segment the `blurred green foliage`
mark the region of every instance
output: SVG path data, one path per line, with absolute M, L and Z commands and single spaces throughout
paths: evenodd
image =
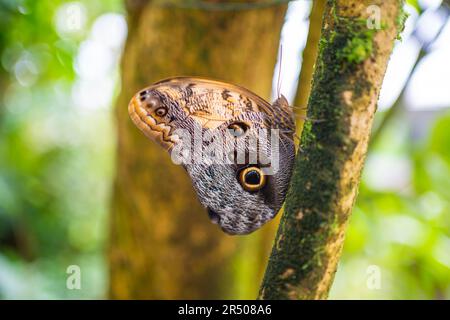
M 423 136 L 413 139 L 411 134 L 414 129 L 406 114 L 402 114 L 386 129 L 369 155 L 356 206 L 353 212 L 346 238 L 343 254 L 331 294 L 331 298 L 392 299 L 450 299 L 450 293 L 450 202 L 450 111 L 433 111 L 435 119 Z M 407 182 L 396 190 L 382 190 L 370 185 L 368 170 L 377 169 L 370 165 L 372 157 L 387 157 L 387 159 L 403 159 L 402 163 L 406 168 Z M 377 266 L 380 277 L 380 288 L 375 288 L 367 283 L 372 275 L 370 266 Z M 385 179 L 391 178 L 380 172 L 375 172 Z
M 115 141 L 110 110 L 81 110 L 75 106 L 72 97 L 73 84 L 77 77 L 74 66 L 80 43 L 86 38 L 95 19 L 105 12 L 122 12 L 122 1 L 89 1 L 75 2 L 75 24 L 73 32 L 63 33 L 57 29 L 58 12 L 64 1 L 0 0 L 0 7 L 0 90 L 1 94 L 0 107 L 0 298 L 102 298 L 104 294 L 107 276 L 104 258 L 104 249 L 108 226 L 107 219 L 109 190 L 113 174 L 114 146 Z M 71 264 L 80 265 L 82 272 L 82 290 L 66 290 L 66 268 Z M 84 10 L 77 13 L 77 7 Z
M 108 229 L 107 218 L 110 190 L 113 181 L 115 140 L 111 108 L 80 109 L 74 99 L 74 87 L 80 75 L 75 64 L 83 42 L 88 39 L 94 22 L 105 13 L 114 12 L 123 14 L 122 0 L 72 2 L 82 8 L 82 20 L 72 22 L 80 25 L 73 30 L 64 30 L 64 17 L 60 11 L 67 5 L 67 1 L 0 0 L 0 288 L 0 298 L 104 298 L 107 286 L 106 244 Z M 350 222 L 343 255 L 330 298 L 427 298 L 450 298 L 450 191 L 450 113 L 442 111 L 433 115 L 438 120 L 428 123 L 426 132 L 418 138 L 411 134 L 416 128 L 404 113 L 385 130 L 369 155 L 357 203 Z M 379 171 L 389 167 L 400 167 L 405 184 L 379 187 L 376 177 L 391 178 Z M 82 290 L 66 289 L 67 267 L 74 264 L 82 268 Z M 380 287 L 374 288 L 367 284 L 373 265 L 379 270 Z M 388 166 L 377 165 L 380 159 Z

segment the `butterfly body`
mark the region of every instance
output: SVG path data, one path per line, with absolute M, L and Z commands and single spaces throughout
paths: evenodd
M 223 82 L 199 78 L 177 77 L 158 82 L 136 94 L 132 99 L 128 107 L 130 116 L 135 124 L 152 140 L 156 141 L 173 155 L 182 155 L 181 163 L 189 174 L 200 201 L 207 209 L 211 220 L 229 234 L 244 234 L 252 232 L 274 217 L 281 207 L 287 191 L 293 164 L 295 147 L 293 141 L 295 126 L 292 110 L 284 97 L 280 97 L 272 105 L 247 89 Z

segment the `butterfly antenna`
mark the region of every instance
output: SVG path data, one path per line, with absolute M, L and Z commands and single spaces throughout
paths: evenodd
M 300 140 L 298 136 L 298 134 L 297 136 L 295 132 L 294 134 L 292 130 L 283 130 L 282 132 L 281 130 L 283 137 L 284 137 L 291 141 L 291 142 L 295 142 L 295 140 L 294 139 L 297 138 Z M 291 134 L 293 137 L 294 138 L 293 140 L 290 136 Z
M 277 98 L 281 97 L 280 96 L 281 88 L 281 77 L 282 65 L 283 49 L 282 42 L 280 45 L 279 68 L 278 72 L 277 87 Z
M 284 139 L 279 139 L 279 141 L 280 141 L 282 146 L 285 151 L 287 150 L 287 147 L 284 141 L 282 140 Z

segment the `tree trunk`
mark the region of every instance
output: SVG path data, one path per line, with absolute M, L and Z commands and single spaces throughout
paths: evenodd
M 188 177 L 182 168 L 171 163 L 169 155 L 157 145 L 147 140 L 128 118 L 127 107 L 129 99 L 140 89 L 160 79 L 178 75 L 202 76 L 215 78 L 240 84 L 267 98 L 270 94 L 273 70 L 276 59 L 279 36 L 286 6 L 280 5 L 257 9 L 232 11 L 185 9 L 175 6 L 165 7 L 145 1 L 131 0 L 126 3 L 129 14 L 129 34 L 122 62 L 122 90 L 117 105 L 118 151 L 117 173 L 112 204 L 111 229 L 109 257 L 110 267 L 110 297 L 124 299 L 132 298 L 171 299 L 223 298 L 227 293 L 225 288 L 230 287 L 231 270 L 229 263 L 240 239 L 223 234 L 217 227 L 211 224 L 206 213 L 197 200 Z
M 348 219 L 355 201 L 379 92 L 393 44 L 404 22 L 403 1 L 363 0 L 334 0 L 326 3 L 319 53 L 308 109 L 308 118 L 317 120 L 306 121 L 302 135 L 300 152 L 297 158 L 285 209 L 259 295 L 260 299 L 326 299 L 332 283 L 341 251 Z M 367 9 L 372 5 L 377 5 L 381 10 L 381 30 L 368 29 L 366 20 L 372 12 Z

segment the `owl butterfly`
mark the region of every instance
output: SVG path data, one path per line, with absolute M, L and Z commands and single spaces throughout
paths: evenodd
M 254 231 L 275 216 L 283 204 L 288 188 L 293 164 L 295 149 L 294 143 L 295 123 L 292 109 L 282 95 L 272 105 L 251 91 L 242 87 L 218 81 L 187 77 L 176 77 L 158 82 L 137 93 L 132 99 L 128 108 L 130 116 L 137 127 L 149 138 L 158 143 L 169 152 L 176 163 L 181 163 L 189 175 L 200 201 L 206 208 L 211 221 L 217 224 L 228 234 L 247 234 Z

